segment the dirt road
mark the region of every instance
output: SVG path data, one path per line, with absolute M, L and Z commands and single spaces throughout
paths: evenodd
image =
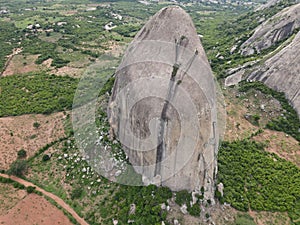
M 8 176 L 10 175 L 0 173 L 0 176 L 5 178 L 9 178 L 12 179 L 12 180 L 24 185 L 25 187 L 30 186 L 32 186 L 36 188 L 36 190 L 42 193 L 46 196 L 50 197 L 52 199 L 59 205 L 73 216 L 76 220 L 76 221 L 82 225 L 88 225 L 88 223 L 82 218 L 66 203 L 62 199 L 55 195 L 49 192 L 48 192 L 41 188 L 37 186 L 32 183 L 17 177 L 13 176 Z

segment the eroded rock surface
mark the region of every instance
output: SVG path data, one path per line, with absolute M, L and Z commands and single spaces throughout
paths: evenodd
M 217 126 L 216 96 L 213 76 L 204 51 L 192 21 L 188 14 L 179 7 L 168 7 L 162 9 L 149 20 L 136 36 L 128 48 L 116 73 L 116 78 L 108 111 L 111 131 L 121 142 L 130 161 L 136 171 L 143 175 L 144 184 L 154 183 L 160 185 L 167 186 L 176 191 L 185 189 L 199 191 L 203 186 L 205 191 L 204 195 L 207 200 L 214 196 L 214 181 L 217 170 L 218 133 Z
M 294 30 L 299 29 L 300 25 L 300 3 L 284 9 L 269 19 L 264 22 L 259 26 L 255 30 L 253 35 L 245 42 L 241 46 L 241 55 L 251 55 L 257 52 L 261 52 L 261 51 L 270 47 L 277 42 L 284 40 L 290 36 L 294 31 Z
M 252 80 L 256 80 L 261 81 L 270 87 L 277 91 L 284 92 L 287 98 L 296 110 L 300 118 L 300 58 L 298 57 L 300 54 L 300 31 L 296 36 L 290 44 L 275 55 L 269 59 L 262 65 L 255 69 L 246 79 Z

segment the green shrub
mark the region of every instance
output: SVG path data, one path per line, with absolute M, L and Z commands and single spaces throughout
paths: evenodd
M 13 116 L 32 113 L 42 113 L 47 114 L 72 108 L 74 94 L 77 87 L 78 80 L 67 76 L 60 76 L 50 75 L 43 73 L 34 73 L 30 74 L 16 75 L 13 76 L 1 77 L 0 82 L 1 95 L 0 96 L 0 116 Z M 63 104 L 62 103 L 62 98 L 64 99 Z
M 28 194 L 33 193 L 34 193 L 36 188 L 32 186 L 28 186 L 26 189 L 27 193 L 30 193 Z
M 73 189 L 71 194 L 71 198 L 74 199 L 80 198 L 82 196 L 83 192 L 83 191 L 82 187 L 78 187 L 74 189 Z
M 27 161 L 25 160 L 18 159 L 12 163 L 8 171 L 8 174 L 17 176 L 21 176 L 25 174 L 27 170 Z
M 238 212 L 237 217 L 235 220 L 234 225 L 254 225 L 256 224 L 251 216 L 247 214 L 243 214 L 239 213 Z
M 36 122 L 34 122 L 33 125 L 34 128 L 37 129 L 40 127 L 40 123 Z
M 198 203 L 194 204 L 192 207 L 188 207 L 188 209 L 187 209 L 190 214 L 190 215 L 195 216 L 200 216 L 201 208 L 200 210 L 200 205 Z
M 190 201 L 192 201 L 192 198 L 191 193 L 187 192 L 189 191 L 183 190 L 182 191 L 176 192 L 176 196 L 175 201 L 177 204 L 181 206 L 181 205 L 185 204 L 189 205 Z
M 224 192 L 223 201 L 229 203 L 235 208 L 241 211 L 247 211 L 250 206 L 252 210 L 277 211 L 288 211 L 292 220 L 292 215 L 296 215 L 296 212 L 300 212 L 300 193 L 299 189 L 300 185 L 300 169 L 293 164 L 279 157 L 275 154 L 264 151 L 264 144 L 248 140 L 241 140 L 228 143 L 230 142 L 223 142 L 218 155 L 218 182 L 224 183 Z
M 50 156 L 48 154 L 44 154 L 42 158 L 42 162 L 43 160 L 44 162 L 50 160 Z
M 27 152 L 23 149 L 22 149 L 18 151 L 17 154 L 19 159 L 26 158 L 27 154 Z

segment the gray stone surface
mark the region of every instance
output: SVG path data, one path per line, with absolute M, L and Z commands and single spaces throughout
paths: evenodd
M 268 86 L 272 88 L 277 91 L 284 92 L 287 98 L 296 110 L 300 119 L 300 56 L 300 31 L 296 36 L 290 44 L 275 55 L 266 61 L 263 65 L 259 67 L 246 78 L 249 80 L 256 80 L 264 82 Z
M 135 171 L 143 175 L 143 180 L 146 184 L 153 183 L 160 185 L 167 186 L 176 191 L 185 189 L 190 191 L 195 190 L 199 191 L 203 186 L 205 190 L 205 198 L 209 199 L 214 197 L 214 181 L 217 170 L 216 158 L 219 139 L 217 126 L 216 93 L 214 79 L 204 51 L 192 21 L 188 14 L 182 8 L 173 6 L 161 9 L 158 13 L 154 15 L 138 33 L 126 51 L 122 61 L 116 73 L 116 78 L 108 110 L 111 133 L 117 137 L 121 142 Z
M 268 0 L 265 4 L 261 5 L 255 9 L 257 10 L 255 11 L 263 10 L 267 8 L 271 8 L 270 7 L 275 5 L 279 3 L 281 0 Z
M 245 71 L 243 69 L 225 78 L 225 87 L 232 86 L 238 84 L 242 79 L 242 77 Z
M 289 37 L 294 31 L 296 29 L 300 27 L 300 3 L 284 9 L 269 19 L 264 22 L 259 26 L 255 30 L 254 34 L 245 42 L 241 46 L 241 55 L 251 55 L 257 52 L 261 52 L 261 50 L 266 49 L 273 45 L 277 42 L 285 39 Z

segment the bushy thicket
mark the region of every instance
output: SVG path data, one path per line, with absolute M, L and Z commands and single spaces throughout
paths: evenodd
M 218 165 L 219 169 L 218 178 L 218 182 L 224 183 L 224 196 L 220 198 L 220 201 L 229 203 L 235 208 L 242 211 L 246 211 L 250 208 L 254 210 L 282 211 L 287 211 L 292 220 L 294 221 L 300 218 L 300 169 L 292 163 L 280 158 L 275 154 L 267 153 L 264 149 L 264 144 L 246 140 L 236 141 L 230 143 L 226 142 L 222 144 L 218 157 Z M 300 224 L 299 222 L 295 224 Z
M 0 88 L 1 92 L 0 99 L 0 116 L 12 116 L 31 113 L 42 113 L 47 114 L 72 108 L 73 98 L 77 86 L 78 80 L 67 76 L 62 76 L 48 75 L 44 73 L 38 73 L 36 74 L 20 75 L 4 77 L 0 79 Z

